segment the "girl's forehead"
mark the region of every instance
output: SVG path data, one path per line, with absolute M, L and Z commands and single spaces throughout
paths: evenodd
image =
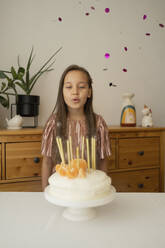
M 79 82 L 77 81 L 84 82 L 88 82 L 88 78 L 85 72 L 76 70 L 72 70 L 74 71 L 69 71 L 66 75 L 64 79 L 64 82 Z

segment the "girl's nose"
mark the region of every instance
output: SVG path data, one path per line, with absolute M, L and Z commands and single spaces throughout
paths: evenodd
M 72 94 L 78 94 L 78 87 L 73 87 L 72 92 Z

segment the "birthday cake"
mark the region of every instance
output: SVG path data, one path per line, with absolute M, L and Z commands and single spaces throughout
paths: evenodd
M 89 156 L 87 161 L 79 157 L 78 150 L 77 153 L 77 158 L 72 159 L 69 151 L 68 155 L 69 159 L 67 165 L 62 154 L 60 142 L 58 142 L 62 161 L 61 164 L 56 164 L 56 172 L 51 175 L 48 180 L 49 184 L 48 189 L 48 194 L 53 197 L 60 200 L 64 201 L 75 202 L 81 202 L 95 200 L 102 199 L 109 195 L 109 194 L 114 193 L 114 189 L 111 184 L 111 179 L 105 172 L 96 169 L 94 154 L 95 154 L 94 150 L 95 146 L 93 146 L 92 156 L 90 160 L 92 161 L 92 166 L 89 165 Z M 90 153 L 87 151 L 88 155 Z
M 86 176 L 85 177 L 81 177 L 77 176 L 77 177 L 71 179 L 65 176 L 61 176 L 58 172 L 54 173 L 49 179 L 49 194 L 59 199 L 73 201 L 82 201 L 102 198 L 111 193 L 111 179 L 103 171 L 90 169 L 90 170 L 86 172 Z

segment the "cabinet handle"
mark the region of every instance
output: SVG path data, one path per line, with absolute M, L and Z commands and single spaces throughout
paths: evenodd
M 140 151 L 137 153 L 141 156 L 145 155 L 144 154 L 144 151 Z
M 143 188 L 144 186 L 144 184 L 140 183 L 139 185 L 138 183 L 138 188 Z
M 128 161 L 128 165 L 132 165 L 132 161 L 130 161 L 132 160 Z
M 40 158 L 38 157 L 36 157 L 33 159 L 34 163 L 39 163 L 40 162 Z

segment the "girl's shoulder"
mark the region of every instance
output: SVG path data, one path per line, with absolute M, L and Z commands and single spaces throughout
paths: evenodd
M 55 113 L 51 113 L 51 114 L 47 120 L 45 126 L 44 127 L 44 131 L 47 130 L 49 130 L 53 128 L 54 129 L 56 125 L 56 121 L 57 117 Z
M 104 119 L 100 114 L 95 114 L 96 120 L 96 126 L 97 128 L 102 125 L 107 127 L 106 121 Z

